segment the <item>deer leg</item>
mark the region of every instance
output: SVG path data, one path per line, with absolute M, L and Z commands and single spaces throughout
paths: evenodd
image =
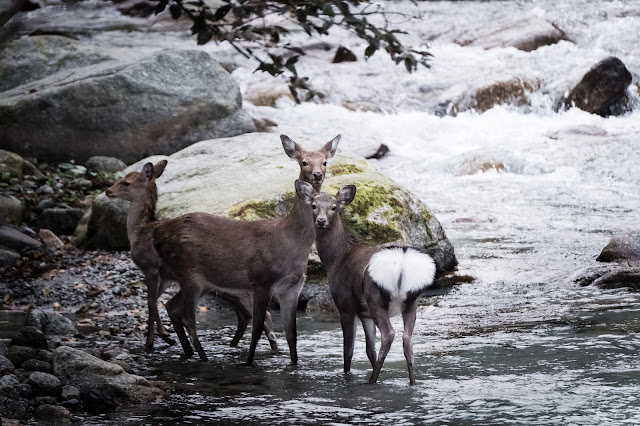
M 406 302 L 405 308 L 402 314 L 404 323 L 403 340 L 404 355 L 406 359 L 410 382 L 410 385 L 415 385 L 415 380 L 414 361 L 413 352 L 412 335 L 416 320 L 417 302 L 417 297 L 415 300 Z
M 183 321 L 187 332 L 191 338 L 192 343 L 198 354 L 202 362 L 209 361 L 199 341 L 196 330 L 196 313 L 197 303 L 199 299 L 200 293 L 187 295 L 187 297 L 183 297 Z
M 217 295 L 228 302 L 234 310 L 236 314 L 238 322 L 237 328 L 234 336 L 230 344 L 231 347 L 236 347 L 244 334 L 251 318 L 251 300 L 234 294 L 219 292 Z
M 351 363 L 354 351 L 356 334 L 356 328 L 355 315 L 347 313 L 341 313 L 340 318 L 343 334 L 343 346 L 344 368 L 344 374 L 346 375 L 350 374 Z
M 277 353 L 279 351 L 276 336 L 274 330 L 271 314 L 267 310 L 265 317 L 264 328 L 265 328 L 264 332 L 270 344 L 272 351 Z
M 387 311 L 381 307 L 376 307 L 371 313 L 374 320 L 381 333 L 381 345 L 372 375 L 369 381 L 370 384 L 376 383 L 384 362 L 395 336 L 395 332 L 390 322 Z
M 193 350 L 185 332 L 184 326 L 182 321 L 183 315 L 184 297 L 183 292 L 181 289 L 176 295 L 167 302 L 166 308 L 175 331 L 183 349 L 185 358 L 190 358 L 193 354 Z
M 156 322 L 159 336 L 169 345 L 176 345 L 176 341 L 169 337 L 168 333 L 163 324 L 159 312 L 157 308 L 157 300 L 161 294 L 163 294 L 169 283 L 166 281 L 161 281 L 158 292 L 156 296 Z
M 376 358 L 376 327 L 374 321 L 370 318 L 361 318 L 361 320 L 365 334 L 366 344 L 366 350 L 367 356 L 371 364 L 372 368 L 375 368 Z
M 278 296 L 280 304 L 285 334 L 290 351 L 291 365 L 297 365 L 298 358 L 297 353 L 297 330 L 296 317 L 299 295 L 304 283 L 305 276 L 303 275 L 298 281 L 294 281 L 293 285 L 282 292 Z
M 271 297 L 270 288 L 266 288 L 254 283 L 253 288 L 253 311 L 252 334 L 248 358 L 247 357 L 246 365 L 252 365 L 254 359 L 256 347 L 261 335 L 264 330 L 264 326 L 268 304 Z
M 155 275 L 150 277 L 145 277 L 148 293 L 147 301 L 148 305 L 148 325 L 146 338 L 146 342 L 144 347 L 146 352 L 153 352 L 154 348 L 154 341 L 155 333 L 154 326 L 157 319 L 159 319 L 159 314 L 157 305 L 159 285 L 159 280 Z

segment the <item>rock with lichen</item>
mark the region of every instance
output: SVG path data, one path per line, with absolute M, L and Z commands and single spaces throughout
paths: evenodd
M 230 138 L 199 142 L 168 157 L 154 156 L 131 165 L 125 172 L 141 170 L 144 163 L 167 159 L 169 163 L 164 173 L 157 181 L 159 195 L 156 213 L 159 219 L 164 220 L 195 211 L 202 211 L 242 220 L 266 219 L 286 215 L 292 207 L 294 198 L 294 181 L 299 175 L 298 164 L 286 156 L 277 135 L 253 133 Z M 358 188 L 355 200 L 343 213 L 343 219 L 355 235 L 368 242 L 373 243 L 401 240 L 424 249 L 433 256 L 440 272 L 451 270 L 457 264 L 453 248 L 440 224 L 429 208 L 414 195 L 377 171 L 363 158 L 346 152 L 343 141 L 335 157 L 330 159 L 323 191 L 335 193 L 342 185 L 353 184 Z M 94 202 L 90 211 L 83 220 L 84 237 L 78 234 L 76 242 L 100 247 L 94 242 L 114 240 L 114 233 L 126 238 L 126 205 L 100 195 Z M 308 149 L 318 148 L 327 141 L 299 139 L 299 144 Z M 311 261 L 310 269 L 315 267 Z

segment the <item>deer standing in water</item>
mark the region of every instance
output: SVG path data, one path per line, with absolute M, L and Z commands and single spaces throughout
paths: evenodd
M 145 348 L 146 352 L 152 352 L 154 348 L 154 323 L 157 324 L 159 336 L 170 345 L 175 345 L 175 341 L 169 337 L 167 332 L 162 323 L 158 309 L 158 299 L 172 282 L 171 278 L 161 272 L 162 261 L 154 248 L 153 236 L 156 228 L 163 224 L 155 218 L 155 211 L 157 200 L 157 188 L 155 179 L 161 176 L 167 164 L 166 159 L 154 164 L 146 162 L 141 172 L 131 172 L 106 190 L 106 195 L 110 198 L 124 199 L 130 202 L 127 218 L 127 233 L 131 249 L 130 253 L 134 262 L 143 272 L 148 291 L 148 327 Z M 230 294 L 218 293 L 220 297 L 230 303 L 238 318 L 238 327 L 230 346 L 236 346 L 243 335 L 251 316 L 252 303 L 251 294 L 248 292 L 244 294 Z M 277 352 L 277 344 L 270 313 L 265 316 L 265 333 L 273 350 Z
M 316 246 L 321 260 L 327 269 L 331 295 L 338 309 L 343 333 L 344 373 L 349 375 L 355 342 L 356 328 L 356 316 L 361 319 L 366 337 L 366 352 L 373 368 L 369 383 L 375 383 L 395 336 L 390 318 L 401 313 L 404 321 L 403 344 L 411 385 L 415 385 L 415 377 L 412 338 L 416 317 L 418 295 L 432 284 L 436 268 L 432 258 L 418 249 L 395 243 L 372 246 L 356 239 L 343 225 L 339 215 L 340 211 L 354 200 L 356 186 L 349 185 L 340 189 L 335 196 L 324 193 L 315 194 L 312 206 L 316 232 Z M 381 334 L 381 346 L 376 360 L 375 347 L 376 325 Z
M 300 175 L 295 184 L 296 194 L 293 208 L 287 216 L 281 218 L 253 221 L 240 221 L 203 213 L 192 213 L 165 222 L 154 230 L 154 246 L 162 260 L 162 270 L 180 284 L 181 290 L 165 305 L 181 344 L 186 357 L 194 355 L 187 333 L 202 362 L 208 360 L 197 337 L 195 316 L 197 302 L 203 292 L 213 290 L 228 294 L 245 294 L 250 291 L 253 299 L 253 316 L 252 335 L 247 364 L 252 364 L 259 338 L 263 331 L 268 303 L 273 295 L 279 299 L 286 337 L 290 351 L 291 364 L 297 364 L 296 313 L 299 295 L 305 280 L 308 256 L 315 237 L 311 204 L 315 190 L 319 191 L 325 176 L 327 160 L 335 154 L 339 140 L 340 134 L 318 151 L 307 151 L 283 134 L 281 138 L 285 153 L 300 164 Z

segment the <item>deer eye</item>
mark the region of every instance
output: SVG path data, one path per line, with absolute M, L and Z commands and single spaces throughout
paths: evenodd
M 335 211 L 336 210 L 336 206 L 334 204 L 331 208 L 332 211 Z
M 304 161 L 302 161 L 302 166 L 307 166 L 308 164 L 308 162 Z
M 325 167 L 327 165 L 327 161 L 324 161 L 323 164 Z
M 313 204 L 312 205 L 312 209 L 314 209 L 314 211 L 317 207 L 315 203 Z

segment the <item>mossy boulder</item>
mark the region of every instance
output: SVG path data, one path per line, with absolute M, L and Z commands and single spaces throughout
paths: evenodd
M 140 170 L 145 162 L 156 162 L 165 157 L 169 163 L 164 173 L 157 181 L 159 195 L 156 213 L 161 221 L 190 212 L 202 211 L 243 220 L 252 220 L 284 216 L 291 210 L 294 198 L 294 181 L 299 175 L 299 166 L 285 155 L 278 137 L 270 133 L 253 133 L 235 137 L 200 142 L 167 157 L 153 156 L 132 165 L 124 172 Z M 378 172 L 364 158 L 348 153 L 341 145 L 335 157 L 330 160 L 323 190 L 335 193 L 342 185 L 355 184 L 358 192 L 354 201 L 343 213 L 343 219 L 357 236 L 371 243 L 380 243 L 400 239 L 426 250 L 433 256 L 440 271 L 449 271 L 457 264 L 452 246 L 438 221 L 426 205 L 409 192 Z M 78 236 L 77 242 L 94 248 L 121 249 L 121 245 L 114 246 L 107 244 L 109 240 L 126 241 L 125 219 L 126 215 L 126 203 L 110 200 L 101 194 L 94 201 L 84 220 L 86 237 Z M 324 141 L 299 139 L 299 143 L 308 149 L 319 148 Z

